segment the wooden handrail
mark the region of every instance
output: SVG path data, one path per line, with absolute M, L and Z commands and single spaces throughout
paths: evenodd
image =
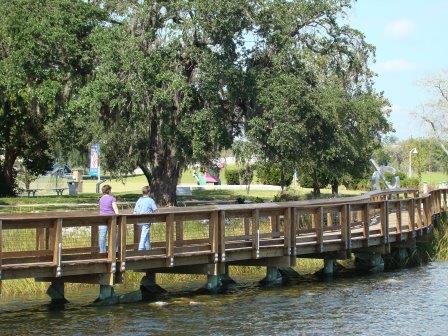
M 160 260 L 156 267 L 172 267 L 176 265 L 176 258 L 193 258 L 197 256 L 206 256 L 196 262 L 217 263 L 250 258 L 255 259 L 277 256 L 300 255 L 304 251 L 327 252 L 327 244 L 338 244 L 338 249 L 347 251 L 372 244 L 387 244 L 391 241 L 399 241 L 412 238 L 432 225 L 432 215 L 448 210 L 448 189 L 436 189 L 423 196 L 415 189 L 401 189 L 387 192 L 370 192 L 360 196 L 320 200 L 249 204 L 162 208 L 152 214 L 124 214 L 113 216 L 104 216 L 89 212 L 76 213 L 0 214 L 0 279 L 5 270 L 39 267 L 52 269 L 52 276 L 58 277 L 85 272 L 110 273 L 127 270 L 129 262 L 141 262 L 132 267 L 148 267 L 144 260 Z M 127 227 L 134 226 L 134 234 L 138 239 L 136 225 L 147 222 L 161 223 L 165 231 L 165 239 L 154 243 L 151 251 L 133 251 L 139 243 L 135 236 L 133 244 L 126 244 Z M 30 229 L 36 230 L 36 249 L 45 253 L 41 254 L 30 251 L 10 251 L 3 253 L 2 243 L 5 238 L 5 231 L 13 229 L 23 230 Z M 63 229 L 78 227 L 90 228 L 90 247 L 71 248 L 64 244 Z M 209 230 L 206 238 L 185 238 L 184 231 L 189 221 L 201 221 L 201 230 Z M 108 249 L 106 254 L 98 254 L 98 225 L 108 225 Z M 239 233 L 225 235 L 227 222 L 235 226 Z M 306 219 L 305 225 L 299 229 L 299 218 Z M 31 272 L 23 271 L 20 276 L 30 276 Z M 77 263 L 84 266 L 75 270 Z M 41 270 L 37 274 L 47 274 Z M 51 254 L 51 262 L 47 261 Z

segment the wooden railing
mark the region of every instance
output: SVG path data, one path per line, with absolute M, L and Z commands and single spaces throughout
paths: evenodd
M 54 278 L 95 274 L 112 274 L 129 270 L 158 270 L 172 267 L 204 264 L 229 263 L 276 257 L 318 255 L 322 253 L 353 250 L 412 239 L 427 232 L 432 226 L 432 215 L 447 211 L 447 189 L 432 190 L 429 195 L 419 195 L 417 190 L 409 189 L 385 192 L 373 192 L 355 197 L 295 202 L 206 206 L 179 208 L 161 208 L 157 213 L 145 215 L 124 214 L 117 216 L 102 216 L 90 213 L 65 213 L 0 215 L 0 280 L 31 277 L 36 278 Z M 140 223 L 152 222 L 151 250 L 138 251 Z M 98 246 L 98 225 L 108 225 L 108 248 L 106 253 L 100 253 Z

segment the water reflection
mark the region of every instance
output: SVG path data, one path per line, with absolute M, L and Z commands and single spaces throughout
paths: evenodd
M 425 267 L 363 277 L 336 280 L 331 282 L 309 283 L 279 288 L 263 289 L 238 279 L 240 284 L 227 294 L 214 296 L 179 293 L 163 301 L 148 303 L 140 303 L 98 308 L 86 306 L 95 293 L 82 293 L 69 297 L 72 301 L 63 312 L 49 312 L 44 305 L 45 297 L 32 300 L 35 308 L 30 308 L 31 303 L 26 301 L 2 302 L 0 306 L 0 335 L 170 335 L 331 335 L 335 334 L 356 335 L 448 335 L 448 263 L 435 263 Z

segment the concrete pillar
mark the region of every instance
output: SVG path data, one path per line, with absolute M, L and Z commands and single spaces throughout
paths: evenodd
M 163 294 L 167 292 L 166 290 L 159 286 L 156 282 L 156 274 L 151 272 L 147 272 L 145 276 L 142 279 L 140 283 L 140 287 L 141 295 L 142 300 L 153 300 L 157 298 L 160 294 Z
M 334 274 L 335 268 L 335 263 L 334 259 L 324 259 L 323 275 L 327 276 L 331 276 Z
M 229 268 L 227 264 L 212 264 L 207 267 L 208 268 L 207 273 L 207 282 L 205 286 L 198 290 L 199 293 L 204 293 L 213 294 L 220 293 L 226 290 L 228 286 L 237 283 L 229 276 Z
M 355 266 L 357 271 L 373 273 L 380 272 L 384 271 L 384 261 L 381 254 L 373 252 L 356 252 L 355 255 Z
M 265 286 L 270 286 L 281 285 L 283 282 L 282 275 L 280 272 L 279 267 L 271 266 L 267 266 L 266 272 L 266 276 L 259 283 Z
M 222 290 L 222 283 L 220 275 L 207 275 L 207 282 L 205 286 L 205 288 L 206 292 L 211 293 L 213 294 L 218 293 Z
M 52 281 L 46 292 L 49 296 L 51 299 L 51 305 L 63 305 L 67 303 L 68 303 L 64 295 L 64 282 L 59 280 L 54 280 L 56 281 Z
M 100 290 L 98 298 L 94 301 L 92 305 L 97 306 L 105 306 L 109 305 L 118 304 L 120 301 L 118 295 L 115 294 L 114 288 L 112 285 L 100 284 Z

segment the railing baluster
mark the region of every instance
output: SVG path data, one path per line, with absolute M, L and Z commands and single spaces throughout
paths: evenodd
M 184 243 L 184 242 L 183 221 L 176 221 L 175 226 L 176 244 L 178 247 L 183 245 Z M 212 231 L 213 230 L 209 230 L 209 238 L 212 239 L 211 235 Z
M 299 212 L 297 208 L 292 208 L 291 231 L 291 242 L 292 246 L 291 253 L 294 257 L 295 256 L 297 251 L 296 252 L 297 246 L 297 231 L 299 216 Z
M 365 245 L 368 246 L 369 246 L 370 240 L 370 224 L 369 207 L 369 203 L 367 203 L 363 206 L 362 213 L 362 218 L 364 230 Z
M 107 258 L 110 264 L 110 273 L 115 273 L 116 271 L 116 262 L 117 240 L 117 217 L 113 217 L 109 219 L 108 220 L 108 241 L 107 254 Z
M 407 206 L 408 210 L 409 225 L 409 229 L 411 232 L 411 237 L 415 237 L 416 236 L 415 229 L 415 200 L 413 199 L 411 199 L 407 201 L 408 207 Z
M 218 230 L 219 220 L 219 213 L 218 211 L 214 211 L 210 213 L 209 228 L 210 236 L 210 241 L 212 257 L 212 262 L 216 263 L 219 261 L 218 256 L 218 251 L 219 239 L 218 234 L 219 228 Z
M 291 255 L 291 208 L 286 208 L 284 214 L 284 239 L 285 255 Z
M 342 206 L 340 211 L 341 225 L 341 238 L 344 244 L 344 246 L 346 250 L 350 250 L 351 248 L 351 230 L 350 225 L 351 221 L 350 218 L 351 210 L 351 206 L 348 204 Z
M 62 275 L 62 220 L 63 219 L 59 218 L 53 222 L 53 235 L 52 239 L 53 259 L 53 265 L 56 267 L 55 274 L 56 277 L 61 277 Z
M 126 270 L 126 241 L 127 217 L 122 215 L 119 219 L 118 226 L 118 236 L 119 246 L 118 250 L 119 252 L 118 257 L 118 261 L 120 265 L 120 271 L 123 272 Z
M 260 233 L 259 226 L 259 209 L 255 209 L 252 213 L 252 236 L 253 258 L 258 259 L 260 255 L 259 250 Z
M 387 200 L 385 200 L 381 205 L 381 224 L 383 239 L 383 243 L 388 245 L 389 241 L 389 204 Z
M 225 236 L 226 238 L 225 231 L 225 226 L 226 216 L 225 211 L 221 210 L 218 215 L 219 219 L 218 223 L 219 225 L 218 237 L 219 241 L 218 247 L 220 256 L 222 262 L 226 262 L 226 251 Z
M 91 242 L 92 252 L 98 253 L 99 251 L 99 229 L 98 225 L 92 225 L 91 228 Z
M 323 232 L 323 207 L 320 207 L 315 211 L 314 216 L 314 222 L 316 233 L 317 248 L 319 252 L 323 252 L 324 251 Z
M 174 215 L 175 214 L 171 213 L 166 216 L 166 231 L 165 229 L 166 236 L 166 265 L 171 268 L 174 264 L 174 237 L 173 233 L 174 219 Z

